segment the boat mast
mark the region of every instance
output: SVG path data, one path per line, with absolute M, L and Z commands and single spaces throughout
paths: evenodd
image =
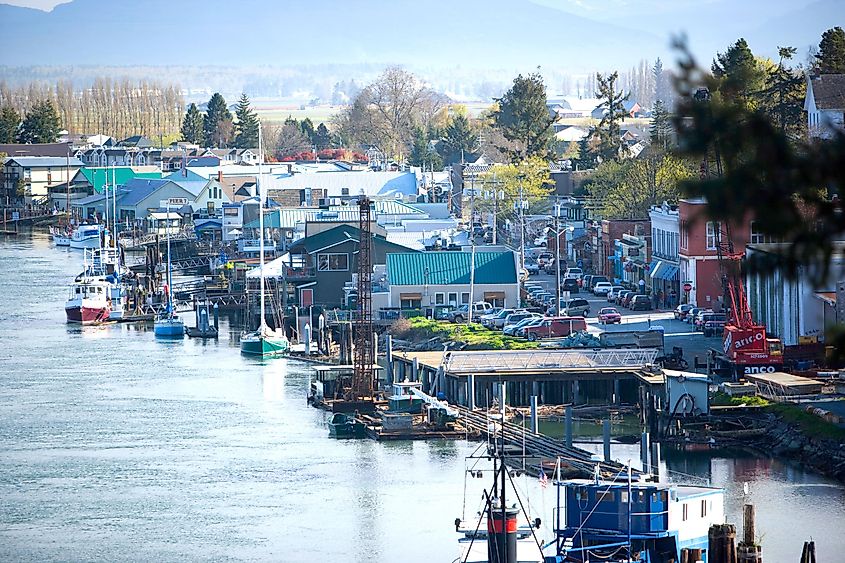
M 259 244 L 260 254 L 260 268 L 259 272 L 260 284 L 260 325 L 259 330 L 262 332 L 265 324 L 265 300 L 264 259 L 264 230 L 263 213 L 264 191 L 260 185 L 262 170 L 263 156 L 261 127 L 259 121 L 258 136 L 258 148 L 259 152 L 258 171 L 258 177 L 256 181 L 256 187 L 258 191 L 259 199 L 259 220 L 260 240 Z
M 112 169 L 112 183 L 113 187 L 112 192 L 112 221 L 113 225 L 112 234 L 112 246 L 116 248 L 117 246 L 117 225 L 116 202 L 116 182 L 115 169 L 113 164 Z
M 168 198 L 166 205 L 166 216 L 165 223 L 166 227 L 167 249 L 167 261 L 168 259 L 167 272 L 168 298 L 167 311 L 168 315 L 172 317 L 172 276 L 171 259 L 170 236 L 169 232 L 170 230 L 170 220 L 169 216 L 170 208 L 170 201 Z

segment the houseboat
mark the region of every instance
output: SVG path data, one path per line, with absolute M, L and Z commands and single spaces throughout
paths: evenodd
M 73 232 L 70 238 L 69 246 L 74 249 L 81 249 L 86 248 L 91 249 L 101 247 L 101 234 L 104 230 L 102 226 L 98 225 L 79 225 Z
M 628 479 L 619 481 L 585 480 L 567 480 L 557 482 L 557 508 L 553 525 L 555 533 L 554 555 L 546 555 L 546 563 L 601 561 L 615 562 L 632 561 L 643 563 L 665 563 L 690 560 L 706 562 L 710 560 L 708 553 L 708 532 L 711 525 L 725 523 L 724 489 L 708 487 L 649 482 L 632 482 Z

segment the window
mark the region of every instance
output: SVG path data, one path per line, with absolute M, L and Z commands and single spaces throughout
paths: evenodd
M 435 305 L 444 305 L 445 303 L 445 293 L 439 292 L 435 294 Z
M 576 497 L 578 501 L 588 501 L 588 491 L 586 487 L 579 487 L 577 490 Z
M 702 518 L 707 516 L 707 501 L 705 500 L 701 500 L 701 516 Z
M 458 294 L 455 292 L 452 292 L 448 293 L 448 304 L 451 305 L 456 306 L 458 303 Z
M 348 262 L 348 255 L 339 253 L 322 253 L 317 255 L 318 271 L 324 272 L 335 271 L 348 271 L 349 267 Z
M 685 502 L 682 506 L 682 521 L 687 521 L 688 519 L 688 506 Z
M 684 248 L 688 248 L 689 242 L 689 238 L 688 225 L 686 221 L 682 221 L 680 225 L 680 247 Z
M 349 194 L 349 188 L 341 188 L 341 195 L 344 196 L 348 196 Z
M 750 244 L 755 244 L 768 243 L 773 242 L 773 237 L 764 234 L 760 232 L 755 230 L 755 222 L 751 220 L 750 227 Z
M 706 222 L 706 246 L 707 250 L 717 250 L 717 245 L 721 240 L 720 231 L 721 227 L 719 222 L 711 222 Z
M 421 296 L 418 294 L 400 294 L 400 307 L 403 309 L 421 309 Z
M 468 304 L 470 300 L 470 296 L 469 292 L 462 292 L 461 295 L 461 304 Z

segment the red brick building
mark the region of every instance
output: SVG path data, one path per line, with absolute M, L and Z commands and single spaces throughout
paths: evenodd
M 702 199 L 688 199 L 679 201 L 680 242 L 679 249 L 681 303 L 689 302 L 702 307 L 713 307 L 723 299 L 723 291 L 720 266 L 718 260 L 718 247 L 721 242 L 727 243 L 725 226 L 718 222 L 709 221 L 706 215 L 706 201 Z M 735 252 L 742 252 L 750 241 L 757 242 L 758 235 L 752 233 L 753 222 L 748 219 L 739 224 L 731 224 L 730 231 Z M 685 284 L 691 285 L 691 291 L 685 292 L 683 288 Z
M 618 277 L 618 263 L 621 257 L 617 252 L 617 241 L 622 241 L 625 234 L 641 237 L 647 240 L 646 249 L 642 254 L 641 261 L 645 264 L 649 262 L 651 224 L 649 219 L 642 219 L 638 220 L 602 220 L 595 246 L 594 273 L 604 275 L 611 279 Z

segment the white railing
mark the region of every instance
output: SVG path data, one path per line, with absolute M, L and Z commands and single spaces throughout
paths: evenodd
M 520 372 L 574 368 L 641 368 L 653 363 L 658 355 L 658 349 L 571 349 L 569 350 L 527 351 L 455 352 L 447 352 L 444 356 L 444 369 L 450 373 Z

